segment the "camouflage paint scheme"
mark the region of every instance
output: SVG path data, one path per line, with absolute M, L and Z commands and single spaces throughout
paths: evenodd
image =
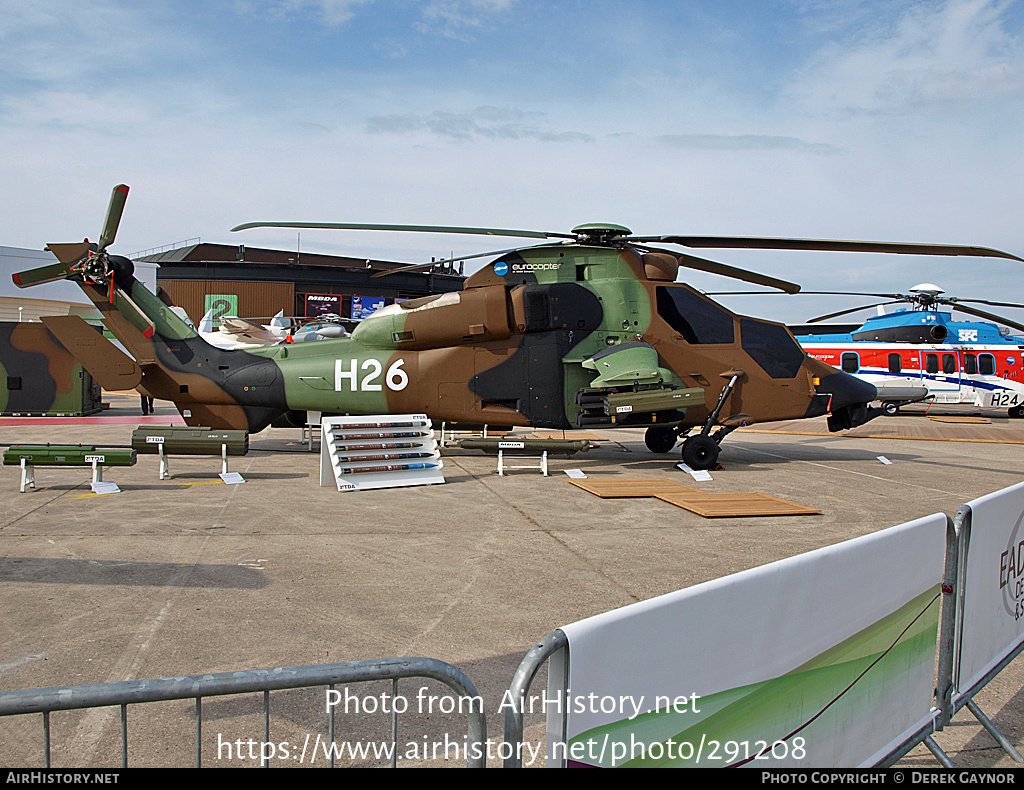
M 99 388 L 75 358 L 40 322 L 1 322 L 0 327 L 0 376 L 3 376 L 4 386 L 0 393 L 0 415 L 43 416 L 89 415 L 101 410 Z
M 784 325 L 736 316 L 676 280 L 678 260 L 668 252 L 640 252 L 630 247 L 550 244 L 507 253 L 468 279 L 462 292 L 420 298 L 384 308 L 361 322 L 350 338 L 250 349 L 222 350 L 210 346 L 133 277 L 129 260 L 111 256 L 117 289 L 81 282 L 111 331 L 134 356 L 142 370 L 140 390 L 175 402 L 189 425 L 259 431 L 286 412 L 369 413 L 425 413 L 437 421 L 569 429 L 578 427 L 577 392 L 590 386 L 600 373 L 583 365 L 600 354 L 604 368 L 620 374 L 611 390 L 701 388 L 704 404 L 666 415 L 633 415 L 630 427 L 658 422 L 683 427 L 704 425 L 730 374 L 743 371 L 715 423 L 727 426 L 822 415 L 847 405 L 863 405 L 874 397 L 874 389 L 804 354 Z M 671 325 L 657 307 L 682 289 L 686 305 L 698 307 L 693 327 Z M 633 375 L 632 363 L 617 351 L 636 350 L 658 361 Z M 705 312 L 729 342 L 710 342 L 700 336 Z M 756 336 L 755 349 L 743 339 Z

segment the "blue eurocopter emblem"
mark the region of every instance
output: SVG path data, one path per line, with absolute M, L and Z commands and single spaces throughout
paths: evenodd
M 501 276 L 505 276 L 508 272 L 509 268 L 507 262 L 498 262 L 494 264 L 494 271 L 497 275 Z

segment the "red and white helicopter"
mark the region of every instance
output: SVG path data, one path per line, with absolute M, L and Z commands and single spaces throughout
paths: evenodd
M 925 282 L 912 288 L 908 294 L 851 294 L 888 299 L 892 301 L 849 309 L 810 319 L 809 324 L 886 304 L 911 303 L 907 308 L 869 318 L 859 328 L 839 333 L 804 333 L 803 328 L 794 331 L 797 340 L 811 356 L 875 384 L 886 413 L 897 414 L 901 404 L 925 400 L 1007 409 L 1010 417 L 1024 418 L 1024 337 L 1011 336 L 1003 326 L 1024 333 L 1024 325 L 964 304 L 963 302 L 1024 309 L 1022 304 L 941 296 L 943 288 Z M 949 305 L 952 309 L 987 321 L 954 321 L 950 312 L 941 312 L 938 305 Z M 841 292 L 801 292 L 823 294 Z

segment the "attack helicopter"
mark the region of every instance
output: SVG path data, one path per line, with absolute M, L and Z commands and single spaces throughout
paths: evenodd
M 361 321 L 350 338 L 232 350 L 214 349 L 135 278 L 131 260 L 106 252 L 116 235 L 129 187 L 115 186 L 98 244 L 49 244 L 59 262 L 13 276 L 20 288 L 60 279 L 76 280 L 103 315 L 104 322 L 132 356 L 103 341 L 77 316 L 48 317 L 43 322 L 105 388 L 131 388 L 174 402 L 188 425 L 258 431 L 283 419 L 294 425 L 304 424 L 306 411 L 341 414 L 425 413 L 435 420 L 506 427 L 572 428 L 646 428 L 645 443 L 655 453 L 669 453 L 682 437 L 682 459 L 695 470 L 715 467 L 723 438 L 738 427 L 768 421 L 825 416 L 833 432 L 860 425 L 882 412 L 867 406 L 877 396 L 874 386 L 806 355 L 785 325 L 733 313 L 677 280 L 680 268 L 693 268 L 796 294 L 796 284 L 664 248 L 746 248 L 1018 257 L 987 248 L 874 242 L 692 236 L 636 236 L 619 224 L 584 224 L 567 233 L 482 228 L 314 223 L 248 223 L 233 230 L 264 226 L 456 233 L 541 239 L 540 244 L 473 256 L 495 258 L 467 279 L 461 292 L 421 297 L 385 307 Z M 439 265 L 434 262 L 391 271 L 407 271 Z

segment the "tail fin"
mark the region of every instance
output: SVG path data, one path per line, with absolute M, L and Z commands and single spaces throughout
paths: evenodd
M 198 327 L 198 331 L 200 335 L 208 334 L 214 331 L 213 326 L 213 308 L 209 309 L 201 319 Z

